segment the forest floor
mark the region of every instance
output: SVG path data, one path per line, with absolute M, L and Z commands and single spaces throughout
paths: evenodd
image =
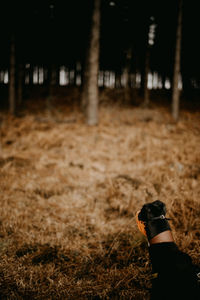
M 194 263 L 199 264 L 200 234 L 199 230 L 200 208 L 200 113 L 183 111 L 179 122 L 174 125 L 168 110 L 164 107 L 145 109 L 138 107 L 125 107 L 118 105 L 101 105 L 98 126 L 88 127 L 84 122 L 82 114 L 77 107 L 61 104 L 49 111 L 40 108 L 38 102 L 29 104 L 21 116 L 13 117 L 1 112 L 1 123 L 0 190 L 1 194 L 0 219 L 0 299 L 139 299 L 144 300 L 149 299 L 152 275 L 146 238 L 138 231 L 135 220 L 135 214 L 145 203 L 159 199 L 166 203 L 175 240 L 180 248 L 191 256 Z

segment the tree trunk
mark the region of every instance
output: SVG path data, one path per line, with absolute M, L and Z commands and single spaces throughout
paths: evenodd
M 148 81 L 149 66 L 150 58 L 150 49 L 148 44 L 146 50 L 145 64 L 144 81 L 144 106 L 147 107 L 149 106 L 150 100 L 149 96 Z
M 33 83 L 33 76 L 34 70 L 33 63 L 30 63 L 29 72 L 29 85 L 31 85 L 32 87 Z
M 23 65 L 20 63 L 18 67 L 18 82 L 17 93 L 18 105 L 20 106 L 22 105 L 23 97 L 23 82 L 24 74 Z
M 51 86 L 56 86 L 58 81 L 58 76 L 57 75 L 58 71 L 57 73 L 57 67 L 55 63 L 53 63 L 51 67 L 51 78 L 50 82 Z
M 121 88 L 121 72 L 117 70 L 116 72 L 115 70 L 115 88 Z
M 151 49 L 150 40 L 150 36 L 151 26 L 152 24 L 150 20 L 150 16 L 148 16 L 148 17 L 145 28 L 145 41 L 144 39 L 145 44 L 144 61 L 143 70 L 142 74 L 141 83 L 142 95 L 144 99 L 142 106 L 144 107 L 148 107 L 150 103 L 149 91 L 148 86 L 148 76 L 150 68 L 150 53 Z
M 10 113 L 14 115 L 16 112 L 16 102 L 15 85 L 15 63 L 16 65 L 15 58 L 15 39 L 14 35 L 11 36 L 10 47 L 10 66 L 9 83 L 9 109 Z
M 87 88 L 87 96 L 86 121 L 88 125 L 96 125 L 98 122 L 98 105 L 99 99 L 98 83 L 99 61 L 99 47 L 100 25 L 100 6 L 101 0 L 94 0 L 94 7 L 92 19 L 92 24 L 90 44 L 89 50 L 88 69 L 88 79 L 86 80 Z
M 165 87 L 166 75 L 164 74 L 161 75 L 162 88 L 164 91 Z
M 130 96 L 131 80 L 130 75 L 131 67 L 132 51 L 130 47 L 127 51 L 126 56 L 126 65 L 124 71 L 125 87 L 125 94 L 124 92 L 125 103 L 130 103 Z
M 49 65 L 48 84 L 48 93 L 46 101 L 47 114 L 48 112 L 49 116 L 53 108 L 54 93 L 54 89 L 56 85 L 57 74 L 56 69 L 56 65 L 54 63 L 50 63 Z
M 173 85 L 172 100 L 172 115 L 174 120 L 177 121 L 179 116 L 179 108 L 180 96 L 180 92 L 178 86 L 180 71 L 180 67 L 181 51 L 181 47 L 182 19 L 182 0 L 179 0 L 178 15 L 177 29 L 176 36 L 175 58 L 174 63 Z

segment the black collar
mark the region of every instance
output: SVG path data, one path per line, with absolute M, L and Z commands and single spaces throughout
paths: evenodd
M 158 219 L 162 219 L 171 220 L 170 218 L 166 218 L 165 215 L 162 214 L 162 215 L 155 217 L 152 218 L 148 221 L 153 221 Z

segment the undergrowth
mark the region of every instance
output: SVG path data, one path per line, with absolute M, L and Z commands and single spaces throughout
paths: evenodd
M 166 203 L 175 240 L 180 249 L 190 254 L 194 263 L 199 264 L 200 237 L 199 233 L 200 207 L 200 157 L 199 153 L 200 135 L 199 113 L 183 112 L 179 123 L 174 124 L 165 108 L 147 109 L 102 106 L 100 110 L 100 124 L 95 127 L 87 127 L 79 110 L 74 108 L 70 111 L 69 107 L 62 106 L 55 108 L 48 114 L 34 104 L 34 109 L 27 108 L 23 115 L 15 118 L 2 114 L 1 135 L 0 179 L 1 198 L 0 215 L 0 299 L 7 299 L 149 299 L 152 275 L 149 259 L 147 242 L 137 229 L 135 221 L 135 214 L 145 203 L 159 199 Z

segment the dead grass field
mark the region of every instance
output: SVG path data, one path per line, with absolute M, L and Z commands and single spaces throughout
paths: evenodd
M 174 125 L 168 112 L 165 108 L 146 109 L 104 105 L 100 109 L 100 121 L 98 126 L 92 127 L 85 126 L 81 112 L 75 107 L 59 106 L 50 114 L 44 110 L 40 110 L 32 104 L 32 109 L 27 111 L 24 116 L 13 118 L 1 113 L 1 134 L 0 181 L 1 200 L 0 213 L 0 299 L 149 299 L 149 291 L 152 277 L 146 240 L 137 230 L 135 220 L 135 213 L 147 202 L 159 199 L 166 203 L 175 239 L 180 249 L 190 254 L 195 264 L 200 264 L 199 250 L 200 244 L 200 113 L 182 112 L 180 122 Z

